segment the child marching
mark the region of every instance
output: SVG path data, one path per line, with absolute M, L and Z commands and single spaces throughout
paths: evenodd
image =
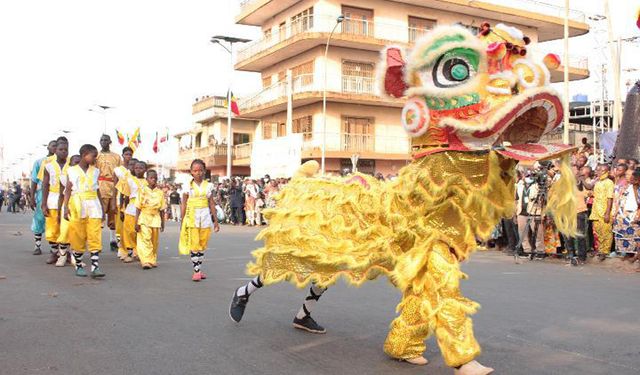
M 50 256 L 46 263 L 53 264 L 58 261 L 58 257 L 62 254 L 66 257 L 67 245 L 59 243 L 58 239 L 60 235 L 60 220 L 59 209 L 61 176 L 67 164 L 68 148 L 68 142 L 66 138 L 60 137 L 57 141 L 55 159 L 44 163 L 40 170 L 38 177 L 42 182 L 43 189 L 42 196 L 41 208 L 45 218 L 45 237 L 50 246 Z
M 102 238 L 101 227 L 104 216 L 98 183 L 99 171 L 94 165 L 98 152 L 94 146 L 85 143 L 80 149 L 80 161 L 78 165 L 70 168 L 67 173 L 68 179 L 65 189 L 64 206 L 64 218 L 70 221 L 69 237 L 73 254 L 76 264 L 76 276 L 84 277 L 88 276 L 83 266 L 82 258 L 87 249 L 90 253 L 91 267 L 91 278 L 98 278 L 106 276 L 99 267 L 99 254 L 102 249 Z
M 149 269 L 157 267 L 157 257 L 159 233 L 164 231 L 165 222 L 164 213 L 166 209 L 166 202 L 164 198 L 164 192 L 157 187 L 158 176 L 155 170 L 148 170 L 146 179 L 147 185 L 141 189 L 135 202 L 136 212 L 136 218 L 135 230 L 137 233 L 137 252 L 141 265 L 143 269 Z
M 122 260 L 128 255 L 123 244 L 123 229 L 124 211 L 125 207 L 124 203 L 125 197 L 128 197 L 129 192 L 128 188 L 124 189 L 123 188 L 127 183 L 127 179 L 130 174 L 129 168 L 129 164 L 132 159 L 133 151 L 130 147 L 125 147 L 122 151 L 123 164 L 114 169 L 114 173 L 116 180 L 116 204 L 117 206 L 115 219 L 116 239 L 118 250 L 118 258 Z
M 127 185 L 129 192 L 128 197 L 125 198 L 126 206 L 123 224 L 123 240 L 127 255 L 122 261 L 126 263 L 131 263 L 137 255 L 137 243 L 135 227 L 136 208 L 135 205 L 139 192 L 146 183 L 144 179 L 144 175 L 146 168 L 146 163 L 137 160 L 133 168 L 133 174 L 127 176 Z
M 60 229 L 60 233 L 57 241 L 59 245 L 59 255 L 56 263 L 56 267 L 64 267 L 67 261 L 69 246 L 70 248 L 69 229 L 70 225 L 64 214 L 65 210 L 63 204 L 68 178 L 68 170 L 79 163 L 80 159 L 80 155 L 77 154 L 72 156 L 62 170 L 60 178 L 60 189 L 58 207 L 58 217 Z M 71 257 L 71 263 L 75 266 L 75 257 Z
M 202 264 L 207 247 L 212 227 L 214 232 L 219 232 L 219 224 L 217 220 L 213 193 L 214 185 L 203 179 L 206 169 L 204 161 L 197 159 L 191 163 L 190 170 L 193 180 L 183 194 L 181 206 L 182 225 L 180 234 L 179 245 L 179 252 L 183 255 L 190 255 L 193 267 L 192 281 L 197 282 L 206 279 L 206 275 L 201 271 Z

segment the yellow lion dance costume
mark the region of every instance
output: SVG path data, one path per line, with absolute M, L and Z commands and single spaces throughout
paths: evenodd
M 484 23 L 478 37 L 459 27 L 439 27 L 415 44 L 406 63 L 400 47 L 388 47 L 383 52 L 380 79 L 384 92 L 395 97 L 409 97 L 402 113 L 402 122 L 412 141 L 414 161 L 400 171 L 397 180 L 384 183 L 361 173 L 345 179 L 313 178 L 319 168 L 316 162 L 307 162 L 277 197 L 277 207 L 264 213 L 270 225 L 258 235 L 265 245 L 254 252 L 255 262 L 248 265 L 248 274 L 257 276 L 251 289 L 286 280 L 301 288 L 312 282 L 318 288 L 327 288 L 340 277 L 355 286 L 384 274 L 404 293 L 398 308 L 400 314 L 392 323 L 384 348 L 391 357 L 424 365 L 425 339 L 434 332 L 446 363 L 458 374 L 489 374 L 492 370 L 473 360 L 481 353 L 469 318 L 480 306 L 460 294 L 459 283 L 465 276 L 459 266 L 477 247 L 477 241 L 487 238 L 500 219 L 512 217 L 515 209 L 514 174 L 518 160 L 537 160 L 558 157 L 570 150 L 567 145 L 535 145 L 542 135 L 561 124 L 563 112 L 560 98 L 549 86 L 549 66 L 558 66 L 557 56 L 547 55 L 541 65 L 526 57 L 527 38 L 517 29 L 500 24 L 493 28 Z M 565 159 L 561 181 L 555 184 L 550 194 L 549 206 L 559 229 L 564 233 L 575 234 L 576 219 L 573 198 L 573 176 Z M 231 307 L 232 319 L 240 306 L 243 314 L 242 293 L 247 299 L 251 291 L 250 286 L 238 289 Z

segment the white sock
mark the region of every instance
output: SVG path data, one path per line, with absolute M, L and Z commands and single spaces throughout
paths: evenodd
M 309 295 L 305 299 L 305 301 L 296 316 L 297 319 L 301 319 L 311 314 L 312 309 L 314 308 L 316 303 L 322 295 L 326 290 L 315 285 L 312 285 L 309 291 Z
M 263 285 L 260 279 L 260 276 L 257 276 L 244 286 L 240 287 L 237 291 L 237 295 L 240 296 L 250 295 L 255 291 L 263 286 Z

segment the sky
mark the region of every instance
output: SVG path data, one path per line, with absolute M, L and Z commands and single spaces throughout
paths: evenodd
M 191 107 L 195 98 L 205 95 L 225 95 L 230 82 L 236 96 L 240 97 L 257 91 L 260 86 L 259 74 L 236 71 L 231 84 L 230 56 L 221 47 L 208 42 L 211 36 L 221 34 L 256 39 L 261 34 L 258 28 L 234 24 L 234 18 L 239 10 L 239 0 L 190 0 L 186 1 L 152 0 L 21 0 L 3 2 L 0 9 L 0 147 L 4 147 L 4 166 L 18 162 L 14 169 L 27 171 L 34 158 L 45 153 L 43 144 L 68 130 L 71 150 L 77 150 L 84 142 L 97 145 L 104 128 L 104 115 L 89 110 L 99 104 L 114 107 L 106 112 L 107 133 L 114 139 L 114 151 L 119 152 L 120 147 L 115 140 L 115 129 L 131 134 L 137 127 L 141 127 L 142 143 L 139 156 L 151 162 L 170 164 L 176 159 L 176 141 L 161 145 L 160 154 L 154 154 L 151 149 L 156 132 L 173 134 L 191 128 Z M 591 79 L 571 84 L 571 95 L 578 93 L 599 93 L 600 64 L 608 58 L 608 52 L 596 49 L 598 39 L 604 41 L 607 35 L 593 31 L 585 36 L 572 39 L 570 50 L 574 55 L 590 55 Z M 635 26 L 635 17 L 640 1 L 610 0 L 616 35 L 626 37 L 640 34 Z M 594 14 L 604 14 L 601 0 L 571 0 L 571 8 Z M 623 69 L 628 68 L 640 55 L 637 45 L 625 43 Z M 640 71 L 623 74 L 623 80 L 640 77 Z M 562 52 L 562 42 L 552 42 L 548 48 Z M 565 3 L 561 0 L 544 0 L 548 3 Z

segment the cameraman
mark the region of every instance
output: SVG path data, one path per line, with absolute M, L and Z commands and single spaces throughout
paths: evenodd
M 519 245 L 525 252 L 544 251 L 544 229 L 542 225 L 542 206 L 540 190 L 540 186 L 534 177 L 535 175 L 529 171 L 516 185 L 516 206 L 519 240 Z

